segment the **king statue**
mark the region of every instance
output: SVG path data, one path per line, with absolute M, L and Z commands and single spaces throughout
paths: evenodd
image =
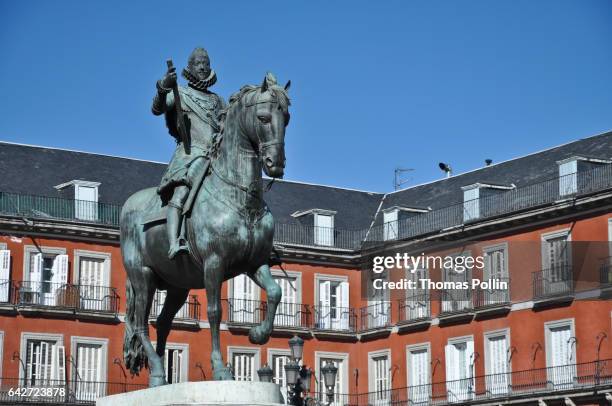
M 188 253 L 189 249 L 184 234 L 184 229 L 181 225 L 183 216 L 183 208 L 193 186 L 198 187 L 197 183 L 206 171 L 212 149 L 221 124 L 219 120 L 220 114 L 224 111 L 226 104 L 222 97 L 208 90 L 216 81 L 216 73 L 211 68 L 207 51 L 202 48 L 195 48 L 189 57 L 187 67 L 182 71 L 182 75 L 188 82 L 188 87 L 177 86 L 177 76 L 170 60 L 168 64 L 168 70 L 165 76 L 157 82 L 157 92 L 153 100 L 152 111 L 154 115 L 164 114 L 169 132 L 176 140 L 177 146 L 172 158 L 163 176 L 157 191 L 162 201 L 167 207 L 167 230 L 170 248 L 167 256 L 172 259 L 180 253 Z

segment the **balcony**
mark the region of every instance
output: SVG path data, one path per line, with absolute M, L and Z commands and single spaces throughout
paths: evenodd
M 355 394 L 336 394 L 332 405 L 343 406 L 369 406 L 373 405 L 388 406 L 406 406 L 489 405 L 511 404 L 522 405 L 538 405 L 538 399 L 545 399 L 548 405 L 566 404 L 563 399 L 570 397 L 577 404 L 607 404 L 605 398 L 606 392 L 612 389 L 612 359 L 593 362 L 480 376 L 452 381 L 445 381 L 429 384 L 382 390 L 374 392 Z M 312 396 L 322 401 L 326 400 L 324 393 L 313 393 Z
M 359 248 L 366 234 L 367 230 L 354 230 L 314 226 L 304 225 L 300 223 L 275 223 L 275 230 L 274 239 L 276 243 L 308 247 L 323 248 L 331 248 L 349 250 L 355 250 Z
M 96 398 L 138 390 L 146 389 L 148 385 L 130 383 L 82 381 L 50 380 L 36 380 L 2 377 L 0 381 L 0 404 L 12 405 L 31 404 L 95 405 Z M 19 388 L 19 394 L 14 393 Z
M 559 264 L 552 267 L 536 272 L 532 273 L 533 285 L 534 308 L 551 306 L 571 302 L 574 298 L 574 290 L 572 266 L 568 264 Z
M 173 327 L 182 328 L 195 329 L 199 328 L 201 306 L 196 295 L 192 295 L 187 298 L 184 304 L 175 315 L 172 323 Z M 150 321 L 155 324 L 157 318 L 162 311 L 166 295 L 166 291 L 156 291 L 151 308 Z
M 471 289 L 446 289 L 440 291 L 440 311 L 438 318 L 441 324 L 451 324 L 467 322 L 471 321 L 474 316 L 474 309 Z
M 41 313 L 61 315 L 75 315 L 79 318 L 85 319 L 90 318 L 97 319 L 101 318 L 113 320 L 117 320 L 119 297 L 115 288 L 102 286 L 65 284 L 61 283 L 22 281 L 18 284 L 15 299 L 20 313 Z
M 391 331 L 391 313 L 392 303 L 385 300 L 360 308 L 360 335 L 362 340 L 375 338 L 389 335 Z
M 356 340 L 357 326 L 357 314 L 354 308 L 325 306 L 312 306 L 312 328 L 314 336 L 350 340 Z
M 399 308 L 399 317 L 398 328 L 400 332 L 405 332 L 423 330 L 428 328 L 431 324 L 431 306 L 430 302 L 431 298 L 428 293 L 419 294 L 410 296 L 405 299 L 398 302 Z
M 502 284 L 500 288 L 484 289 L 478 289 L 474 291 L 474 305 L 476 318 L 484 318 L 507 314 L 511 310 L 510 285 L 510 280 L 507 276 L 503 278 L 497 278 L 497 281 Z M 507 286 L 507 288 L 502 287 Z

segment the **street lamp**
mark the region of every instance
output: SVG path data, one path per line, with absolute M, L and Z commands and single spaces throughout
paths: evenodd
M 297 362 L 302 359 L 303 354 L 304 340 L 299 337 L 297 335 L 295 336 L 289 340 L 289 345 L 291 354 L 291 358 Z
M 261 382 L 272 382 L 273 375 L 273 371 L 267 363 L 263 365 L 263 367 L 258 370 L 257 369 L 257 373 Z
M 304 340 L 295 335 L 289 342 L 291 354 L 290 359 L 284 366 L 289 404 L 296 406 L 314 406 L 329 405 L 333 401 L 336 378 L 338 369 L 334 364 L 328 361 L 322 369 L 327 398 L 327 403 L 321 403 L 320 401 L 308 396 L 311 386 L 312 370 L 304 365 L 300 367 L 299 362 L 302 358 L 303 354 Z

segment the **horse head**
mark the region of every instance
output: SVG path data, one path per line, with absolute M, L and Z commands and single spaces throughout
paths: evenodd
M 244 113 L 240 119 L 240 123 L 244 133 L 249 139 L 253 148 L 257 152 L 265 174 L 273 178 L 282 178 L 284 174 L 285 162 L 284 140 L 285 136 L 285 129 L 289 122 L 290 116 L 288 110 L 290 103 L 288 92 L 290 81 L 283 87 L 277 85 L 276 79 L 272 73 L 267 73 L 261 86 L 257 87 L 250 86 L 241 90 L 240 94 L 244 109 Z

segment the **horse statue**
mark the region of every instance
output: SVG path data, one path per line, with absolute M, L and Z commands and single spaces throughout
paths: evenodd
M 182 254 L 171 260 L 167 256 L 169 245 L 166 234 L 162 203 L 154 187 L 138 191 L 125 202 L 120 215 L 121 251 L 127 275 L 126 290 L 127 307 L 125 324 L 124 353 L 125 365 L 135 375 L 145 366 L 150 368 L 149 387 L 166 384 L 163 357 L 173 318 L 184 304 L 191 289 L 205 289 L 207 294 L 207 311 L 212 339 L 211 363 L 215 380 L 233 380 L 232 372 L 224 363 L 220 349 L 221 291 L 223 282 L 244 273 L 267 293 L 267 310 L 264 320 L 249 330 L 249 340 L 255 344 L 265 344 L 272 332 L 275 313 L 282 296 L 282 291 L 271 275 L 269 261 L 273 245 L 274 219 L 263 199 L 262 169 L 271 178 L 283 177 L 285 164 L 284 142 L 285 130 L 289 120 L 289 81 L 285 87 L 278 86 L 273 75 L 268 73 L 261 86 L 245 86 L 230 98 L 220 137 L 201 185 L 192 185 L 193 204 L 184 221 L 185 232 L 190 248 L 190 254 Z M 157 348 L 153 349 L 148 330 L 149 314 L 156 289 L 167 291 L 163 307 L 157 319 Z

